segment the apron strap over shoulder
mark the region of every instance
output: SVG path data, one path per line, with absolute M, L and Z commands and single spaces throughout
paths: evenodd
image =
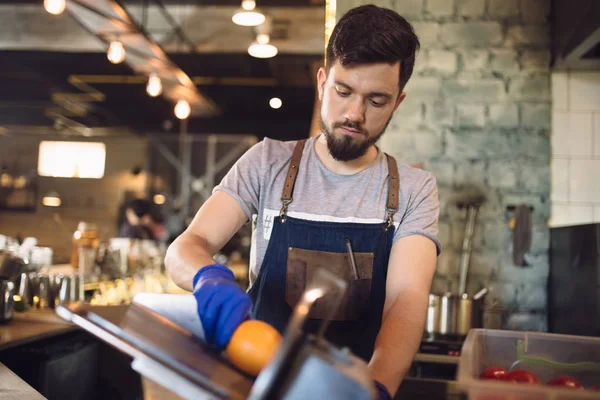
M 284 184 L 281 198 L 282 206 L 279 217 L 283 218 L 287 210 L 288 205 L 292 202 L 293 198 L 292 196 L 293 190 L 299 167 L 303 151 L 307 139 L 303 139 L 298 141 L 294 149 Z
M 395 158 L 387 154 L 386 155 L 388 163 L 389 177 L 388 198 L 386 210 L 388 224 L 386 229 L 390 229 L 393 224 L 393 216 L 398 209 L 399 199 L 399 177 L 397 165 Z

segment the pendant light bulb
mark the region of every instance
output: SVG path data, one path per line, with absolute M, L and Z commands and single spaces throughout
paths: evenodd
M 110 62 L 114 64 L 119 64 L 123 62 L 125 58 L 126 52 L 124 47 L 122 43 L 118 41 L 112 41 L 107 52 L 107 57 Z
M 260 11 L 256 10 L 256 4 L 254 0 L 243 0 L 240 9 L 233 15 L 232 20 L 235 24 L 243 26 L 257 26 L 261 24 L 265 21 L 266 17 Z
M 47 12 L 53 15 L 58 15 L 64 12 L 64 11 L 66 7 L 66 0 L 44 0 L 44 7 Z
M 154 73 L 150 75 L 146 88 L 147 94 L 152 97 L 156 97 L 160 95 L 162 93 L 163 89 L 162 83 L 160 78 L 155 74 Z
M 179 100 L 176 105 L 174 109 L 174 111 L 175 115 L 178 119 L 183 120 L 188 118 L 191 112 L 191 109 L 189 103 L 185 100 Z
M 256 58 L 271 58 L 278 54 L 278 48 L 270 44 L 269 45 L 270 38 L 268 34 L 258 34 L 256 41 L 251 44 L 248 49 L 248 53 L 252 56 Z

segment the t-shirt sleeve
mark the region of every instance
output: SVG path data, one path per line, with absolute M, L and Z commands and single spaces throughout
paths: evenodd
M 425 236 L 429 238 L 435 243 L 438 256 L 441 251 L 441 246 L 438 237 L 438 221 L 440 209 L 438 190 L 435 177 L 429 172 L 427 172 L 421 182 L 417 185 L 410 195 L 406 211 L 394 236 L 394 242 L 400 238 L 416 234 Z
M 213 189 L 213 193 L 218 191 L 222 191 L 232 196 L 237 202 L 250 220 L 259 208 L 260 178 L 262 176 L 263 164 L 263 155 L 264 141 L 261 141 L 250 148 L 247 152 L 242 155 L 228 172 L 220 183 Z

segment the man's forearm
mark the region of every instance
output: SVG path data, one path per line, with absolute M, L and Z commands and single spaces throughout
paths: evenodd
M 207 265 L 213 264 L 215 262 L 205 242 L 198 236 L 189 233 L 185 233 L 179 237 L 169 246 L 165 259 L 165 265 L 171 279 L 180 287 L 186 290 L 192 291 L 193 279 L 198 270 Z
M 424 324 L 428 294 L 415 291 L 407 291 L 400 294 L 394 304 L 384 316 L 381 328 L 376 341 L 374 353 L 369 364 L 369 368 L 372 378 L 385 385 L 393 396 L 400 385 L 404 376 L 408 371 L 419 346 L 423 333 Z

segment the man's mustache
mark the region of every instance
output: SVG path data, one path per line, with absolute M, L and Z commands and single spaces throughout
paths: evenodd
M 344 121 L 346 122 L 337 122 L 333 124 L 334 129 L 336 128 L 343 127 L 351 129 L 356 131 L 364 135 L 368 134 L 367 133 L 364 129 L 362 129 L 359 123 L 348 121 Z

